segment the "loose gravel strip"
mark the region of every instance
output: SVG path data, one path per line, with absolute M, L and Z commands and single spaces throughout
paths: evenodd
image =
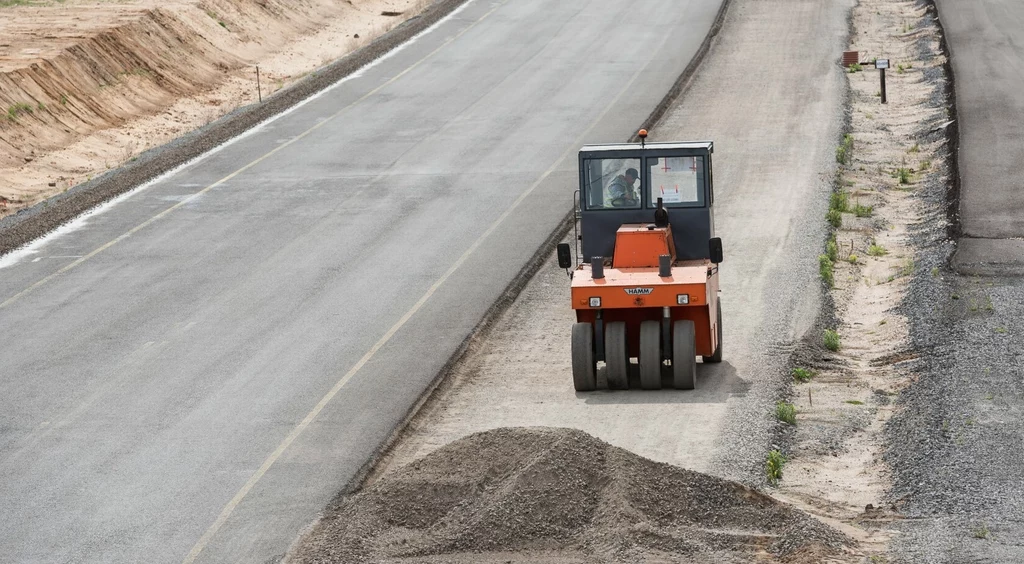
M 900 313 L 908 318 L 913 347 L 919 357 L 911 363 L 920 377 L 898 397 L 898 412 L 888 424 L 886 460 L 894 473 L 890 497 L 907 519 L 898 524 L 903 533 L 894 543 L 891 559 L 903 562 L 1015 562 L 1024 560 L 1019 540 L 1024 534 L 1024 422 L 1024 382 L 1020 355 L 1024 348 L 1024 281 L 1018 278 L 962 276 L 947 267 L 957 243 L 948 236 L 957 226 L 944 211 L 957 206 L 955 182 L 926 182 L 917 192 L 921 202 L 933 212 L 913 233 L 918 252 L 915 271 Z M 948 64 L 933 70 L 929 79 L 937 81 L 931 100 L 952 102 L 951 84 L 941 81 L 941 75 L 950 76 Z M 945 141 L 955 150 L 958 135 L 954 127 L 934 129 L 922 126 L 922 137 L 935 142 Z M 939 25 L 929 1 L 925 25 Z M 945 171 L 955 179 L 955 162 Z M 948 118 L 956 119 L 955 107 Z
M 791 562 L 814 562 L 839 555 L 850 539 L 807 515 L 743 485 L 643 458 L 576 430 L 549 428 L 502 428 L 465 437 L 386 476 L 365 491 L 341 498 L 309 536 L 293 562 L 517 562 L 762 561 L 766 553 Z
M 463 4 L 467 0 L 439 0 L 419 16 L 410 19 L 367 46 L 325 67 L 289 88 L 283 90 L 259 104 L 243 108 L 203 128 L 167 144 L 144 153 L 131 163 L 13 215 L 0 220 L 0 256 L 20 247 L 110 199 L 128 191 L 210 150 L 333 84 L 387 53 L 435 23 Z

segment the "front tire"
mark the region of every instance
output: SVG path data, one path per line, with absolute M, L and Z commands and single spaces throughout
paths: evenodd
M 640 326 L 640 350 L 639 363 L 641 387 L 646 390 L 654 390 L 661 389 L 662 348 L 661 343 L 661 324 L 657 321 L 643 321 Z
M 628 379 L 629 357 L 627 348 L 626 327 L 625 322 L 611 322 L 605 326 L 605 351 L 608 385 L 609 389 L 628 389 Z
M 572 370 L 574 387 L 576 391 L 592 391 L 596 389 L 596 363 L 593 343 L 594 341 L 593 328 L 590 323 L 577 323 L 572 326 L 571 341 Z
M 673 377 L 673 385 L 676 389 L 691 390 L 695 388 L 696 375 L 695 333 L 693 320 L 681 320 L 674 323 L 672 335 L 673 345 L 673 357 L 672 361 Z

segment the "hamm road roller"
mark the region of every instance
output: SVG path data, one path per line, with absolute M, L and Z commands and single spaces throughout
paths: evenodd
M 719 294 L 718 264 L 722 262 L 722 243 L 714 234 L 712 164 L 713 142 L 646 143 L 646 131 L 640 130 L 640 144 L 586 145 L 579 152 L 579 190 L 576 194 L 576 259 L 568 243 L 557 245 L 559 267 L 570 269 L 572 306 L 578 318 L 571 331 L 572 374 L 576 391 L 594 391 L 598 386 L 598 366 L 603 362 L 608 389 L 628 389 L 633 358 L 637 360 L 640 388 L 659 389 L 665 384 L 677 389 L 694 389 L 696 382 L 697 355 L 707 364 L 722 361 L 722 317 Z

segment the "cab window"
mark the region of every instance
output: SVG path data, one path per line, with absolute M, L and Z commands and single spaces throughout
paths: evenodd
M 590 210 L 601 209 L 641 209 L 641 182 L 638 177 L 641 167 L 640 158 L 609 158 L 607 159 L 587 159 L 584 166 L 586 207 Z
M 669 157 L 647 158 L 647 164 L 650 182 L 650 196 L 649 207 L 656 207 L 658 198 L 662 198 L 665 207 L 704 207 L 704 192 L 703 187 L 705 175 L 704 156 L 686 156 L 684 157 Z

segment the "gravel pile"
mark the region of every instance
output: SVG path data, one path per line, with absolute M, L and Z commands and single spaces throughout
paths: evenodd
M 803 513 L 743 485 L 664 464 L 650 461 L 576 430 L 548 428 L 504 428 L 465 437 L 389 475 L 362 492 L 343 497 L 304 541 L 293 560 L 299 562 L 530 562 L 753 561 L 771 554 L 789 561 L 815 561 L 839 553 L 846 537 Z

